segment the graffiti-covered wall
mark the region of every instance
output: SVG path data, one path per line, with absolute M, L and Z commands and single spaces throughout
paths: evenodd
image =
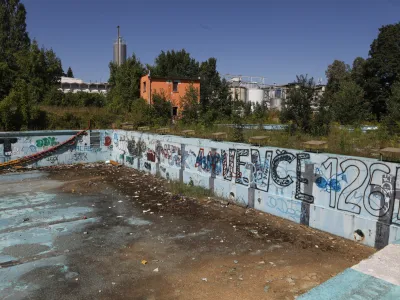
M 343 156 L 331 154 L 318 154 L 286 149 L 281 149 L 270 147 L 254 147 L 247 144 L 237 144 L 226 142 L 216 142 L 202 139 L 146 134 L 114 130 L 112 139 L 113 149 L 113 159 L 128 166 L 175 180 L 212 189 L 218 195 L 250 207 L 350 239 L 356 239 L 368 245 L 380 248 L 392 241 L 400 238 L 400 221 L 399 212 L 400 193 L 396 193 L 400 183 L 399 173 L 400 165 L 364 158 Z
M 44 166 L 102 161 L 112 159 L 124 165 L 186 183 L 211 189 L 216 194 L 240 204 L 350 239 L 356 239 L 365 244 L 380 248 L 395 240 L 400 239 L 400 182 L 399 173 L 400 165 L 366 158 L 341 156 L 340 155 L 307 153 L 302 151 L 269 147 L 254 147 L 247 144 L 239 144 L 173 136 L 148 134 L 119 130 L 94 130 L 79 138 L 75 144 L 67 145 L 59 151 L 37 162 L 32 166 Z M 50 148 L 71 138 L 77 132 L 71 131 L 49 131 L 41 132 L 0 133 L 0 163 L 36 153 Z
M 48 166 L 60 164 L 69 164 L 102 161 L 109 159 L 112 150 L 112 131 L 103 131 L 94 130 L 88 131 L 86 135 L 78 137 L 75 143 L 68 144 L 64 146 L 56 152 L 46 156 L 42 159 L 35 162 L 32 166 L 37 167 Z M 34 131 L 30 132 L 22 132 L 0 133 L 0 163 L 28 156 L 43 151 L 47 150 L 66 141 L 75 135 L 79 131 Z

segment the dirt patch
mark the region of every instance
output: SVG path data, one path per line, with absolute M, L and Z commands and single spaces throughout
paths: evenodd
M 119 204 L 125 207 L 120 212 L 122 217 L 127 209 L 139 214 L 130 218 L 125 222 L 136 229 L 126 234 L 137 238 L 114 250 L 113 256 L 87 258 L 87 263 L 102 276 L 116 276 L 115 286 L 96 291 L 95 299 L 292 299 L 373 254 L 375 249 L 264 213 L 234 205 L 220 199 L 205 197 L 197 199 L 186 195 L 170 193 L 166 180 L 123 167 L 114 167 L 98 164 L 47 168 L 51 178 L 66 182 L 60 189 L 64 193 L 101 195 L 107 192 L 108 198 L 99 197 L 98 203 L 102 203 L 106 212 L 112 209 L 117 210 Z M 120 199 L 111 207 L 110 201 Z M 105 221 L 92 230 L 104 226 Z M 146 260 L 147 264 L 141 264 L 142 260 Z M 106 220 L 107 213 L 102 217 Z

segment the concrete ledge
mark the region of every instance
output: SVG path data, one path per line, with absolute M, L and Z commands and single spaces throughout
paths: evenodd
M 318 286 L 307 293 L 297 298 L 303 300 L 332 299 L 347 299 L 345 300 L 355 299 L 359 300 L 364 299 L 372 300 L 379 299 L 400 299 L 400 240 L 394 243 L 389 245 L 369 258 L 346 270 L 335 277 Z
M 34 131 L 14 132 L 0 132 L 0 137 L 12 137 L 31 136 L 42 136 L 49 135 L 53 136 L 64 135 L 73 135 L 77 134 L 80 130 L 46 130 L 42 131 Z

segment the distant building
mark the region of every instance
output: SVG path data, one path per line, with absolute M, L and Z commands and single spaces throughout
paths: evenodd
M 295 83 L 281 84 L 282 85 L 272 84 L 266 84 L 264 77 L 256 77 L 237 75 L 231 75 L 229 74 L 225 76 L 230 86 L 230 90 L 232 94 L 232 98 L 245 102 L 250 102 L 253 108 L 258 103 L 266 102 L 269 109 L 279 110 L 280 111 L 284 105 L 289 93 L 289 89 L 297 85 Z M 326 85 L 318 84 L 314 87 L 316 93 L 311 105 L 314 112 L 319 108 L 319 101 L 325 91 Z
M 146 75 L 141 78 L 140 85 L 140 92 L 141 98 L 145 99 L 149 104 L 153 104 L 153 98 L 154 94 L 158 94 L 166 96 L 167 101 L 171 102 L 173 108 L 172 115 L 177 116 L 181 114 L 183 106 L 182 99 L 184 96 L 188 87 L 192 84 L 194 88 L 198 90 L 199 96 L 200 99 L 200 78 L 186 78 L 164 77 L 153 77 L 149 75 Z
M 101 83 L 91 83 L 83 82 L 83 80 L 76 78 L 65 77 L 61 77 L 60 88 L 58 89 L 65 93 L 69 93 L 70 92 L 75 93 L 79 92 L 96 93 L 101 93 L 105 94 L 107 93 L 109 89 L 109 85 L 107 82 Z
M 118 30 L 117 40 L 114 42 L 113 49 L 113 62 L 118 65 L 118 66 L 122 64 L 126 61 L 127 53 L 127 46 L 125 42 L 120 35 L 120 28 L 121 27 L 117 26 Z

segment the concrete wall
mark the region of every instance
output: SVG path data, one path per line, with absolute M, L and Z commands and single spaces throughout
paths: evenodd
M 247 144 L 238 144 L 226 142 L 216 142 L 202 139 L 150 134 L 119 130 L 93 131 L 74 146 L 59 153 L 57 158 L 46 158 L 36 165 L 41 166 L 62 163 L 89 162 L 112 159 L 124 165 L 172 179 L 212 189 L 218 195 L 232 200 L 240 204 L 350 239 L 359 239 L 361 243 L 380 248 L 395 240 L 400 239 L 400 196 L 398 192 L 400 179 L 399 174 L 400 165 L 364 158 L 343 156 L 332 154 L 315 154 L 294 150 L 269 147 L 254 147 Z M 60 142 L 74 135 L 52 135 L 48 132 L 41 136 L 28 136 L 21 132 L 16 144 L 12 144 L 13 149 L 11 158 L 30 154 L 29 151 L 45 149 L 40 140 L 47 138 L 51 141 L 53 136 Z M 93 143 L 94 136 L 99 145 Z M 2 150 L 0 144 L 0 162 Z
M 52 166 L 50 165 L 80 163 L 102 161 L 106 160 L 111 153 L 112 149 L 112 130 L 106 131 L 92 130 L 87 135 L 79 137 L 77 143 L 73 145 L 66 145 L 61 150 L 54 154 L 34 163 L 33 167 Z M 69 139 L 79 131 L 66 130 L 68 131 L 42 131 L 20 132 L 0 132 L 0 163 L 16 159 L 46 150 Z

